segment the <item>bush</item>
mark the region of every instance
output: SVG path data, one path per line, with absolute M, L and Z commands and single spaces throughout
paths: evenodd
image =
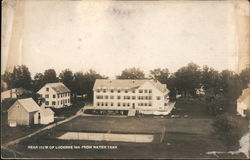
M 228 150 L 231 148 L 229 147 L 239 147 L 239 140 L 244 134 L 247 130 L 247 125 L 246 121 L 238 117 L 228 114 L 223 114 L 218 116 L 217 115 L 216 119 L 213 124 L 214 132 L 217 138 L 219 138 L 223 143 Z

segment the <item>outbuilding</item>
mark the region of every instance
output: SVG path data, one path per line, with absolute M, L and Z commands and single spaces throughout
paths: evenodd
M 8 110 L 8 124 L 12 126 L 19 125 L 30 125 L 34 123 L 34 115 L 38 110 L 39 112 L 40 108 L 36 102 L 31 98 L 27 98 L 23 99 L 18 99 Z
M 54 122 L 54 112 L 49 108 L 42 108 L 42 109 L 36 112 L 34 116 L 34 124 L 48 124 Z

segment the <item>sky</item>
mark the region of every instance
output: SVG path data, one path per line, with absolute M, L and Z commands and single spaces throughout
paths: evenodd
M 147 73 L 149 70 L 157 68 L 168 68 L 171 73 L 193 61 L 200 66 L 207 65 L 220 71 L 224 69 L 235 70 L 237 63 L 237 47 L 236 30 L 234 26 L 233 11 L 233 5 L 227 1 L 218 2 L 214 1 L 159 1 L 161 2 L 145 1 L 141 2 L 135 1 L 130 2 L 126 1 L 59 1 L 55 0 L 51 1 L 29 1 L 25 2 L 23 15 L 18 24 L 22 26 L 22 30 L 17 33 L 19 41 L 15 43 L 18 54 L 16 63 L 28 66 L 32 74 L 51 68 L 55 69 L 58 73 L 64 69 L 68 68 L 75 72 L 78 71 L 86 71 L 91 68 L 102 74 L 110 77 L 114 77 L 120 74 L 123 69 L 133 67 L 139 67 Z M 2 55 L 4 59 L 2 67 L 5 68 L 10 60 L 8 58 L 8 47 Z

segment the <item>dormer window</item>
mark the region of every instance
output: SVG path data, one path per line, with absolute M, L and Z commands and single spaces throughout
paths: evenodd
M 46 88 L 46 91 L 49 91 L 49 88 Z

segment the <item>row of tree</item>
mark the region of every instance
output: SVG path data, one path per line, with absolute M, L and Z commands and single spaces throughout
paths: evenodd
M 175 98 L 176 94 L 180 94 L 185 97 L 197 97 L 196 91 L 202 87 L 206 95 L 215 96 L 222 94 L 228 99 L 232 100 L 236 100 L 239 96 L 244 88 L 246 88 L 250 82 L 250 69 L 248 68 L 244 70 L 239 74 L 233 72 L 228 70 L 224 70 L 220 72 L 210 67 L 206 66 L 201 67 L 193 63 L 189 63 L 188 65 L 181 68 L 174 73 L 170 73 L 167 68 L 158 68 L 150 71 L 149 77 L 146 77 L 144 71 L 138 68 L 129 68 L 122 71 L 121 74 L 116 77 L 118 79 L 155 79 L 159 81 L 164 84 L 167 84 L 167 86 L 170 91 L 170 95 L 173 100 Z M 91 69 L 86 72 L 79 72 L 73 73 L 70 69 L 66 69 L 61 72 L 58 76 L 54 69 L 49 69 L 44 71 L 44 73 L 36 73 L 32 79 L 28 68 L 24 65 L 14 67 L 13 72 L 6 72 L 2 75 L 2 79 L 6 82 L 9 88 L 17 88 L 21 87 L 27 89 L 32 90 L 35 92 L 39 90 L 44 84 L 54 82 L 63 82 L 75 95 L 79 95 L 86 94 L 90 97 L 92 97 L 92 90 L 94 83 L 96 79 L 105 79 L 109 77 L 104 76 Z

